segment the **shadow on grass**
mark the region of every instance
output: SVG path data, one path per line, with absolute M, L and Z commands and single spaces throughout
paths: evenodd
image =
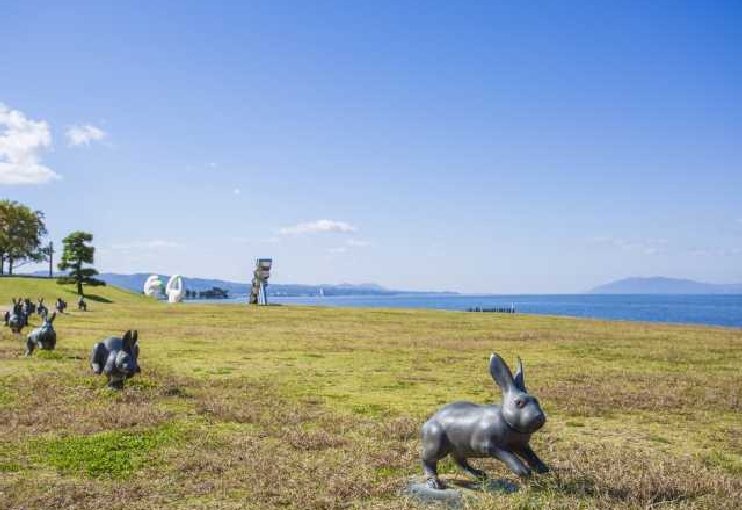
M 115 302 L 107 298 L 94 294 L 85 294 L 85 299 L 87 300 L 110 304 Z

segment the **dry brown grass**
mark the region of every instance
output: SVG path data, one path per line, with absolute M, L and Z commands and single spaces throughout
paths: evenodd
M 62 316 L 57 321 L 58 351 L 23 359 L 21 340 L 0 332 L 0 509 L 110 509 L 192 508 L 401 509 L 418 507 L 399 494 L 411 477 L 419 474 L 419 426 L 439 405 L 458 398 L 488 403 L 499 398 L 485 370 L 489 351 L 496 350 L 510 360 L 518 353 L 525 359 L 527 382 L 550 416 L 545 429 L 534 436 L 534 448 L 554 470 L 550 475 L 518 481 L 496 460 L 474 461 L 494 478 L 505 478 L 519 487 L 515 494 L 481 494 L 464 507 L 516 509 L 737 509 L 742 498 L 742 429 L 740 422 L 742 330 L 601 322 L 554 318 L 396 310 L 337 310 L 284 307 L 253 309 L 212 306 L 167 307 L 104 289 L 115 303 L 97 303 L 92 313 Z M 135 326 L 140 330 L 143 370 L 119 395 L 104 389 L 105 381 L 88 373 L 87 356 L 93 340 Z M 440 465 L 444 479 L 467 480 L 448 460 Z M 105 475 L 123 457 L 137 459 L 128 469 Z

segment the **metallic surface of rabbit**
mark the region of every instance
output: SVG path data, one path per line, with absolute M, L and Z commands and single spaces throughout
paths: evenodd
M 40 327 L 33 329 L 27 337 L 27 345 L 26 356 L 30 356 L 36 347 L 43 350 L 54 350 L 56 345 L 56 333 L 53 326 L 53 323 L 56 317 L 56 312 L 51 317 L 43 316 L 43 321 Z
M 461 401 L 452 403 L 438 410 L 422 427 L 422 460 L 428 486 L 439 490 L 442 486 L 437 474 L 437 462 L 449 455 L 467 473 L 478 478 L 486 477 L 485 473 L 474 468 L 467 462 L 468 458 L 492 457 L 502 461 L 513 473 L 525 477 L 533 470 L 539 473 L 547 472 L 548 468 L 531 449 L 528 443 L 531 435 L 545 424 L 546 418 L 536 398 L 529 394 L 526 389 L 521 361 L 518 358 L 518 367 L 514 377 L 502 357 L 493 352 L 490 359 L 490 374 L 503 392 L 503 405 L 481 405 Z
M 137 342 L 138 332 L 129 330 L 121 337 L 110 337 L 94 345 L 90 361 L 92 370 L 97 374 L 105 373 L 108 383 L 108 387 L 114 389 L 123 389 L 124 381 L 132 377 L 141 370 L 138 362 L 139 348 Z

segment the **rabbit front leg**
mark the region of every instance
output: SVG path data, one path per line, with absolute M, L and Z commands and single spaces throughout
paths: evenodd
M 530 446 L 526 444 L 519 447 L 516 451 L 527 463 L 529 467 L 539 474 L 547 473 L 550 469 L 545 464 L 536 454 L 530 447 Z
M 485 471 L 479 470 L 475 468 L 469 464 L 467 459 L 463 457 L 455 457 L 454 455 L 454 460 L 459 467 L 465 472 L 471 476 L 478 479 L 485 479 L 488 477 Z
M 35 348 L 35 340 L 33 336 L 34 335 L 28 335 L 27 338 L 27 347 L 26 351 L 25 356 L 31 356 Z
M 429 487 L 433 489 L 443 489 L 444 487 L 438 476 L 437 471 L 437 460 L 423 460 L 424 474 L 426 478 L 426 482 Z
M 523 462 L 519 457 L 512 452 L 501 448 L 493 448 L 490 452 L 491 456 L 503 462 L 516 475 L 525 477 L 530 475 L 531 471 Z

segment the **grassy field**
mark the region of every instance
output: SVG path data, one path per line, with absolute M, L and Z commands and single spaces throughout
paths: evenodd
M 518 353 L 524 358 L 527 382 L 550 418 L 531 443 L 554 472 L 524 481 L 511 476 L 498 461 L 474 461 L 494 478 L 505 478 L 519 485 L 515 494 L 486 494 L 465 504 L 472 508 L 678 508 L 739 509 L 742 503 L 742 330 L 594 321 L 534 316 L 375 309 L 169 305 L 113 288 L 95 288 L 87 314 L 74 311 L 57 318 L 58 350 L 23 358 L 24 344 L 5 328 L 0 336 L 0 508 L 112 508 L 117 509 L 194 508 L 223 509 L 250 508 L 417 508 L 398 494 L 412 475 L 420 475 L 418 427 L 437 407 L 452 400 L 499 401 L 500 396 L 487 372 L 488 355 L 494 350 L 511 362 Z M 139 329 L 142 372 L 118 395 L 104 388 L 105 380 L 90 373 L 87 356 L 95 340 L 130 329 Z M 60 296 L 75 304 L 73 290 L 47 281 L 0 278 L 0 303 L 6 305 L 12 296 L 45 296 L 49 306 Z M 441 464 L 444 481 L 467 480 L 451 462 Z

